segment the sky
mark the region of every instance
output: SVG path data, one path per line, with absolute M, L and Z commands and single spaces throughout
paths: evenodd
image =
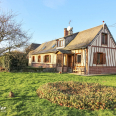
M 15 19 L 17 23 L 22 21 L 22 30 L 26 31 L 29 30 L 29 32 L 28 33 L 33 35 L 31 41 L 30 39 L 30 43 L 39 43 L 39 44 L 56 39 L 64 36 L 64 28 L 67 28 L 69 25 L 69 21 L 71 20 L 70 26 L 73 27 L 73 33 L 74 33 L 88 29 L 99 25 L 103 24 L 102 21 L 106 21 L 105 22 L 109 28 L 109 29 L 115 40 L 116 42 L 116 0 L 0 0 L 1 1 L 0 6 L 0 10 L 4 12 L 14 11 L 12 12 L 18 14 L 15 18 Z

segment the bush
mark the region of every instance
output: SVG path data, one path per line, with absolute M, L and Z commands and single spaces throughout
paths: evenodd
M 3 67 L 2 63 L 3 65 L 3 59 L 4 58 L 0 57 L 0 67 Z
M 17 52 L 12 52 L 10 53 L 5 53 L 2 57 L 1 55 L 0 62 L 0 66 L 4 68 L 9 71 L 10 70 L 11 71 L 15 70 L 19 70 L 26 67 L 28 63 L 28 59 L 26 58 L 26 54 L 25 53 Z
M 39 87 L 36 92 L 40 98 L 44 98 L 54 103 L 56 103 L 62 106 L 70 107 L 74 107 L 78 109 L 86 109 L 90 110 L 101 109 L 109 109 L 114 110 L 112 109 L 116 108 L 116 88 L 112 87 L 109 87 L 101 85 L 98 83 L 85 83 L 75 82 L 69 81 L 71 82 L 62 82 L 48 83 L 44 85 Z

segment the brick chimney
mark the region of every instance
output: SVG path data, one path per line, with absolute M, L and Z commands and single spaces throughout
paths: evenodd
M 68 35 L 68 33 L 67 28 L 64 28 L 64 37 Z

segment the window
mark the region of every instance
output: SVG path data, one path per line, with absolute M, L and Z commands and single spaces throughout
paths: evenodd
M 107 34 L 106 33 L 102 33 L 102 44 L 107 45 Z
M 44 62 L 46 62 L 50 63 L 51 61 L 51 55 L 45 55 L 44 58 Z
M 57 43 L 58 48 L 59 47 L 63 47 L 64 45 L 64 40 L 58 40 Z
M 32 56 L 32 62 L 35 62 L 35 56 Z
M 103 53 L 97 53 L 97 64 L 103 64 Z
M 77 63 L 81 63 L 81 54 L 77 54 Z
M 41 49 L 43 50 L 47 47 L 45 46 Z
M 106 64 L 106 53 L 104 53 L 100 52 L 102 53 L 96 52 L 94 54 L 93 60 L 93 64 Z
M 41 62 L 41 56 L 39 54 L 38 58 L 38 62 Z
M 57 45 L 55 44 L 51 47 L 53 48 Z

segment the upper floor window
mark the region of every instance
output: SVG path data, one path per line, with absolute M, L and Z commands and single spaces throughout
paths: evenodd
M 51 47 L 53 48 L 57 45 L 55 44 Z
M 107 36 L 107 34 L 106 33 L 102 33 L 102 37 L 101 40 L 102 38 L 102 43 L 103 45 L 107 45 L 107 39 L 108 41 Z
M 41 49 L 43 50 L 47 47 L 45 46 Z
M 35 62 L 35 56 L 32 56 L 32 62 Z
M 41 62 L 41 56 L 39 54 L 38 58 L 38 62 Z
M 57 47 L 63 47 L 64 45 L 64 40 L 58 40 L 57 43 Z

